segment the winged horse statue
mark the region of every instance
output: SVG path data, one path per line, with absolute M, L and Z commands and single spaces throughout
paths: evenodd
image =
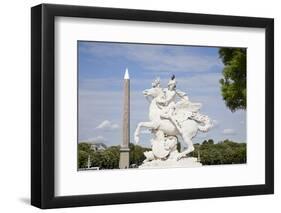
M 187 148 L 181 152 L 176 151 L 174 157 L 177 161 L 184 157 L 189 153 L 193 151 L 194 147 L 192 142 L 192 138 L 195 137 L 198 131 L 207 132 L 212 126 L 211 120 L 205 115 L 200 114 L 199 111 L 201 107 L 201 103 L 194 103 L 190 102 L 187 95 L 183 92 L 177 89 L 176 88 L 176 82 L 174 74 L 168 84 L 168 88 L 161 88 L 160 79 L 156 79 L 152 84 L 152 88 L 144 90 L 143 94 L 149 101 L 149 121 L 138 123 L 137 127 L 134 134 L 134 139 L 136 144 L 139 143 L 141 130 L 143 128 L 150 129 L 154 136 L 152 147 L 152 153 L 149 154 L 165 160 L 175 149 L 175 143 L 167 148 L 167 141 L 175 141 L 170 138 L 176 138 L 180 137 L 187 146 Z M 178 97 L 179 101 L 175 102 Z M 153 157 L 149 159 L 153 160 Z

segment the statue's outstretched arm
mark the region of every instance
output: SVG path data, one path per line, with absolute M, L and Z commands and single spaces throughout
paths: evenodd
M 189 101 L 189 99 L 186 93 L 179 90 L 176 91 L 176 92 L 179 97 L 187 101 Z

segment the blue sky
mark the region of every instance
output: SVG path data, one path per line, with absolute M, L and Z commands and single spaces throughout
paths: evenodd
M 218 55 L 218 48 L 212 47 L 136 44 L 99 42 L 94 42 L 78 41 L 78 56 L 79 62 L 78 66 L 79 84 L 79 141 L 93 141 L 102 142 L 109 146 L 121 144 L 122 138 L 122 134 L 123 82 L 124 73 L 127 66 L 129 70 L 131 87 L 131 140 L 133 143 L 133 133 L 138 122 L 143 121 L 148 121 L 148 103 L 141 93 L 144 89 L 151 88 L 151 83 L 156 77 L 160 77 L 162 86 L 166 87 L 171 75 L 175 74 L 177 81 L 177 88 L 187 93 L 190 101 L 202 103 L 201 113 L 209 116 L 214 122 L 214 127 L 207 133 L 200 133 L 193 139 L 194 143 L 201 142 L 206 139 L 212 138 L 216 142 L 226 139 L 230 139 L 239 142 L 246 142 L 246 111 L 240 110 L 233 113 L 226 107 L 221 95 L 220 90 L 219 80 L 222 76 L 223 65 Z M 149 147 L 150 135 L 145 132 L 141 136 L 141 145 Z

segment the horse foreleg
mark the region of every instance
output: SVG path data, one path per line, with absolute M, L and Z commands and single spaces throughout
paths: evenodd
M 134 139 L 136 144 L 138 144 L 139 143 L 140 137 L 139 138 L 141 128 L 153 129 L 157 129 L 159 125 L 157 123 L 153 122 L 140 122 L 137 126 L 137 127 L 134 134 Z
M 191 139 L 189 135 L 182 134 L 184 135 L 182 136 L 184 143 L 186 143 L 188 145 L 187 149 L 186 149 L 177 155 L 177 160 L 179 160 L 184 157 L 188 154 L 192 152 L 193 150 L 194 152 L 194 147 Z

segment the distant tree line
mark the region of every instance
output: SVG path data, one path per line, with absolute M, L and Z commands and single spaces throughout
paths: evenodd
M 93 167 L 99 167 L 99 169 L 118 169 L 119 167 L 120 150 L 120 146 L 112 146 L 108 147 L 104 150 L 92 150 L 91 148 L 91 144 L 85 142 L 83 143 L 79 143 L 78 146 L 78 168 L 86 168 L 88 165 L 88 159 L 90 156 L 90 166 Z M 130 158 L 130 165 L 140 166 L 144 159 L 145 159 L 144 152 L 152 149 L 150 149 L 136 145 L 131 143 L 129 144 L 130 152 L 129 156 Z
M 194 144 L 195 149 L 189 156 L 200 158 L 200 162 L 204 165 L 234 164 L 246 163 L 246 143 L 237 143 L 229 140 L 225 140 L 221 142 L 216 143 L 211 139 L 205 141 L 201 144 Z M 78 168 L 88 168 L 88 161 L 90 158 L 90 167 L 99 167 L 99 169 L 119 169 L 120 146 L 111 146 L 106 148 L 102 150 L 95 150 L 91 149 L 91 144 L 84 142 L 86 143 L 78 143 Z M 129 145 L 130 149 L 130 165 L 133 167 L 137 167 L 142 164 L 143 160 L 145 159 L 144 152 L 151 150 L 151 149 L 130 143 Z M 181 150 L 180 143 L 178 145 L 178 150 Z
M 211 139 L 207 140 L 206 140 L 201 144 L 194 144 L 195 149 L 190 155 L 198 158 L 200 154 L 200 162 L 204 165 L 209 165 L 230 164 L 239 164 L 246 163 L 247 159 L 246 150 L 246 143 L 238 143 L 230 141 L 231 140 L 226 140 L 216 143 Z

